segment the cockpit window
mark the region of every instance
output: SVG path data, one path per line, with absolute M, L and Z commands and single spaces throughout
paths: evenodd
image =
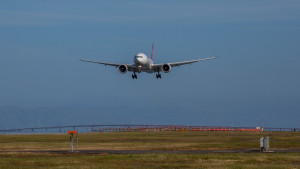
M 136 58 L 144 58 L 141 56 L 136 56 Z

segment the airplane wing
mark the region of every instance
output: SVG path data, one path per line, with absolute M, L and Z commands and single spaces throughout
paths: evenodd
M 83 59 L 80 59 L 81 61 L 95 63 L 102 64 L 106 66 L 106 65 L 111 66 L 119 67 L 121 65 L 125 65 L 130 69 L 134 69 L 135 67 L 135 65 L 127 64 L 123 64 L 113 63 L 105 62 L 95 61 Z
M 105 62 L 95 61 L 83 59 L 80 59 L 81 61 L 88 62 L 96 63 L 105 65 L 106 67 L 106 65 L 113 66 L 117 67 L 121 65 L 122 64 L 111 63 Z
M 201 61 L 213 59 L 217 58 L 219 56 L 214 56 L 216 57 L 205 58 L 193 60 L 180 62 L 166 63 L 168 64 L 172 67 L 180 66 L 181 65 L 190 64 Z M 154 64 L 153 67 L 160 67 L 165 64 Z

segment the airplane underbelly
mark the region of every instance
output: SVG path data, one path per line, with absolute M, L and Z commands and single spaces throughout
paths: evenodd
M 144 72 L 149 73 L 153 73 L 154 71 L 151 66 L 152 65 L 145 64 L 147 65 L 143 65 L 141 68 L 141 71 Z
M 149 69 L 147 70 L 143 70 L 143 72 L 150 73 L 154 73 L 154 70 Z

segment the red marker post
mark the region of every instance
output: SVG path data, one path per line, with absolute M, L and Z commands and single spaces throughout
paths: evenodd
M 77 141 L 76 148 L 78 153 L 78 131 L 68 131 L 68 134 L 72 135 L 70 137 L 70 152 L 73 152 L 73 137 L 76 133 L 76 143 Z

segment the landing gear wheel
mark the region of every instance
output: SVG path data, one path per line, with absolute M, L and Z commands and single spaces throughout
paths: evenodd
M 136 74 L 132 74 L 132 79 L 137 79 L 137 75 Z
M 156 74 L 156 78 L 158 79 L 161 79 L 161 74 Z

